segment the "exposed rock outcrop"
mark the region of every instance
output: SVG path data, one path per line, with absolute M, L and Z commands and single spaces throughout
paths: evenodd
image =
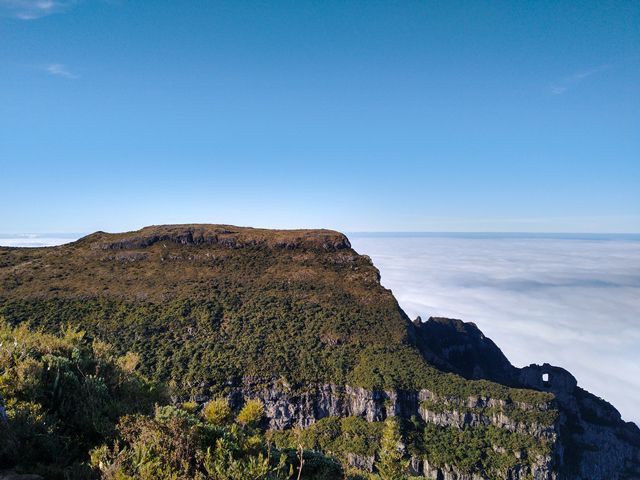
M 483 334 L 474 323 L 453 319 L 437 317 L 431 317 L 425 323 L 417 319 L 413 323 L 417 345 L 426 359 L 439 368 L 459 374 L 470 379 L 487 379 L 505 384 L 513 384 L 517 371 L 511 364 L 494 342 Z
M 612 405 L 578 387 L 576 378 L 564 369 L 549 364 L 537 365 L 533 364 L 520 369 L 513 367 L 496 345 L 482 334 L 475 324 L 444 318 L 430 318 L 426 323 L 414 323 L 418 345 L 425 357 L 442 368 L 473 379 L 488 379 L 512 386 L 518 386 L 551 393 L 555 396 L 555 403 L 560 413 L 555 425 L 558 440 L 555 444 L 554 469 L 558 471 L 560 479 L 575 480 L 587 480 L 640 479 L 640 430 L 633 422 L 624 422 L 619 413 Z
M 562 368 L 545 364 L 525 367 L 519 370 L 519 379 L 524 386 L 554 393 L 560 412 L 557 428 L 560 433 L 561 442 L 557 450 L 559 470 L 566 478 L 577 479 L 640 479 L 640 429 L 631 422 L 624 422 L 616 409 L 607 402 L 578 387 L 575 377 Z
M 529 478 L 537 480 L 607 480 L 640 479 L 640 431 L 634 423 L 622 421 L 619 413 L 610 404 L 578 387 L 576 379 L 564 369 L 547 364 L 530 366 L 519 369 L 512 366 L 490 340 L 479 336 L 476 326 L 460 325 L 459 321 L 451 321 L 452 328 L 467 335 L 470 330 L 482 344 L 481 352 L 466 352 L 473 357 L 490 350 L 490 359 L 485 359 L 484 373 L 497 371 L 505 383 L 552 393 L 556 399 L 545 405 L 513 405 L 503 400 L 479 396 L 462 399 L 443 398 L 426 389 L 417 391 L 405 390 L 384 391 L 329 384 L 305 386 L 304 390 L 293 389 L 284 382 L 258 383 L 250 379 L 235 387 L 230 397 L 233 404 L 238 407 L 248 398 L 258 398 L 264 402 L 270 428 L 279 429 L 294 427 L 306 428 L 318 420 L 330 416 L 360 416 L 370 421 L 381 421 L 390 416 L 419 417 L 427 423 L 458 428 L 492 426 L 545 439 L 553 443 L 553 454 L 536 459 L 531 470 L 513 470 L 505 477 L 514 480 Z M 461 471 L 453 465 L 435 466 L 425 458 L 412 457 L 411 468 L 415 474 L 434 479 L 465 480 L 479 480 L 483 477 Z M 509 412 L 535 409 L 543 412 L 558 407 L 559 415 L 553 425 L 519 420 L 509 417 Z M 370 470 L 375 458 L 352 455 L 350 462 L 359 469 Z M 450 367 L 460 370 L 461 356 L 444 355 Z M 441 341 L 438 353 L 450 352 Z M 439 330 L 448 323 L 444 319 L 438 319 Z M 499 365 L 500 358 L 506 361 L 506 365 Z
M 425 388 L 419 391 L 405 390 L 370 390 L 359 387 L 325 384 L 314 386 L 307 385 L 302 389 L 294 389 L 280 381 L 273 381 L 267 384 L 255 383 L 248 379 L 242 384 L 232 388 L 229 397 L 232 406 L 239 408 L 248 398 L 257 398 L 263 402 L 269 428 L 280 430 L 293 427 L 305 428 L 320 419 L 331 416 L 341 417 L 358 416 L 370 422 L 383 421 L 388 417 L 399 416 L 406 418 L 418 416 L 428 423 L 443 426 L 455 426 L 459 428 L 493 425 L 511 431 L 553 440 L 555 436 L 554 425 L 513 419 L 508 416 L 509 407 L 524 412 L 530 409 L 545 411 L 552 408 L 552 403 L 537 405 L 515 405 L 509 401 L 480 396 L 475 396 L 463 399 L 444 398 Z M 206 396 L 196 398 L 201 403 L 208 401 Z M 430 409 L 428 405 L 437 405 L 437 409 Z
M 265 385 L 252 379 L 244 379 L 243 383 L 232 387 L 229 396 L 230 402 L 237 410 L 248 398 L 258 398 L 263 402 L 269 428 L 280 430 L 295 427 L 306 428 L 320 419 L 331 416 L 338 417 L 359 416 L 371 422 L 383 420 L 390 416 L 418 417 L 427 423 L 444 427 L 464 428 L 493 426 L 543 439 L 554 445 L 557 439 L 555 424 L 544 425 L 529 421 L 525 422 L 510 418 L 505 412 L 510 404 L 506 401 L 480 396 L 469 397 L 458 402 L 450 398 L 443 398 L 426 389 L 418 391 L 404 390 L 385 391 L 327 384 L 312 386 L 307 385 L 302 389 L 294 389 L 284 382 L 275 380 Z M 412 457 L 411 467 L 414 474 L 436 479 L 478 480 L 485 477 L 468 474 L 450 465 L 436 467 L 426 458 Z M 540 480 L 556 480 L 552 455 L 537 458 L 531 469 L 510 469 L 506 478 L 513 480 L 533 478 Z M 372 472 L 375 457 L 350 454 L 346 458 L 353 467 Z M 530 408 L 544 410 L 553 407 L 549 404 L 510 406 L 520 409 Z M 427 405 L 438 405 L 437 411 L 430 410 Z M 206 402 L 208 398 L 203 397 L 196 399 L 201 403 Z
M 188 246 L 209 245 L 217 245 L 230 248 L 243 248 L 261 245 L 273 248 L 292 249 L 321 249 L 327 251 L 331 251 L 350 248 L 350 244 L 346 236 L 338 232 L 327 230 L 270 230 L 224 225 L 194 225 L 171 225 L 146 227 L 138 231 L 121 234 L 108 234 L 101 231 L 79 240 L 83 242 L 91 242 L 91 248 L 106 250 L 120 250 L 146 248 L 160 242 L 170 242 Z
M 422 459 L 417 457 L 412 457 L 410 461 L 410 472 L 412 475 L 421 476 L 431 480 L 488 480 L 483 476 L 478 474 L 462 472 L 459 468 L 451 465 L 435 466 L 426 459 Z M 532 478 L 536 480 L 556 479 L 557 478 L 553 472 L 549 473 L 550 469 L 549 466 L 544 464 L 548 459 L 543 459 L 544 462 L 530 470 L 516 469 L 511 470 L 504 476 L 510 480 L 527 480 Z

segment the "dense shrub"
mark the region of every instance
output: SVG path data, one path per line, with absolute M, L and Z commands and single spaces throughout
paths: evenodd
M 231 408 L 228 401 L 224 398 L 216 398 L 206 403 L 203 408 L 202 415 L 207 422 L 216 425 L 222 425 L 228 422 L 231 417 Z
M 379 448 L 382 434 L 382 422 L 368 422 L 360 417 L 326 417 L 314 423 L 305 429 L 295 429 L 284 431 L 269 431 L 269 437 L 279 448 L 293 448 L 300 446 L 310 450 L 319 451 L 332 455 L 345 462 L 348 454 L 355 454 L 363 456 L 373 456 Z
M 398 421 L 394 418 L 388 418 L 385 422 L 381 440 L 381 445 L 376 466 L 380 480 L 403 480 L 406 476 L 406 472 L 409 462 L 405 458 L 404 446 Z
M 253 427 L 258 425 L 262 419 L 264 415 L 264 406 L 260 400 L 256 399 L 249 399 L 243 407 L 238 414 L 237 419 L 238 423 L 244 426 L 249 426 Z
M 91 455 L 92 463 L 100 472 L 102 480 L 138 479 L 143 480 L 282 480 L 296 478 L 299 472 L 302 480 L 332 480 L 343 478 L 342 469 L 338 463 L 319 453 L 306 451 L 297 453 L 295 449 L 276 449 L 266 438 L 263 431 L 249 425 L 256 422 L 248 422 L 243 425 L 232 421 L 214 425 L 188 412 L 171 407 L 157 408 L 154 417 L 139 415 L 123 418 L 119 426 L 121 441 L 108 446 L 104 445 L 94 450 Z M 300 453 L 304 463 L 300 472 Z M 252 412 L 258 403 L 253 403 Z
M 529 435 L 516 432 L 512 432 L 493 426 L 466 428 L 460 429 L 453 427 L 444 427 L 428 424 L 424 426 L 423 441 L 424 456 L 429 459 L 431 463 L 438 466 L 455 465 L 463 471 L 470 473 L 479 473 L 495 478 L 504 478 L 508 469 L 530 467 L 540 455 L 546 455 L 550 453 L 550 444 L 545 441 L 541 441 Z
M 135 355 L 116 356 L 109 345 L 89 338 L 82 332 L 67 327 L 59 336 L 30 331 L 25 324 L 14 329 L 0 322 L 0 396 L 4 401 L 7 419 L 1 425 L 3 440 L 0 444 L 0 462 L 6 466 L 28 466 L 30 470 L 45 473 L 48 478 L 55 478 L 73 470 L 77 473 L 90 448 L 114 436 L 116 424 L 121 416 L 128 413 L 152 411 L 154 403 L 165 400 L 165 391 L 136 373 L 137 359 Z

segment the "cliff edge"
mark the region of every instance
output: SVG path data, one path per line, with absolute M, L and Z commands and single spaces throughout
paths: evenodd
M 380 284 L 380 274 L 369 258 L 354 251 L 345 235 L 331 230 L 269 230 L 220 225 L 168 225 L 115 234 L 97 232 L 65 246 L 45 248 L 0 248 L 0 316 L 12 324 L 29 322 L 32 327 L 53 330 L 70 323 L 116 345 L 122 351 L 138 352 L 144 374 L 169 383 L 178 399 L 192 399 L 202 403 L 216 396 L 227 396 L 237 408 L 248 398 L 260 398 L 265 404 L 271 429 L 314 428 L 333 417 L 361 417 L 374 424 L 394 415 L 404 419 L 412 441 L 407 445 L 413 473 L 427 478 L 592 479 L 640 479 L 640 433 L 635 425 L 624 423 L 613 406 L 581 389 L 569 372 L 548 365 L 514 368 L 496 345 L 472 323 L 434 317 L 426 322 L 411 322 L 390 292 Z M 352 451 L 348 461 L 366 470 L 374 462 L 364 451 Z

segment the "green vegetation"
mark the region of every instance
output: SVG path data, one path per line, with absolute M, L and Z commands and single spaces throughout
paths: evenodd
M 537 457 L 550 454 L 551 446 L 549 442 L 537 439 L 531 436 L 491 426 L 484 427 L 478 426 L 471 428 L 458 429 L 454 427 L 440 427 L 428 423 L 424 428 L 422 448 L 425 456 L 435 465 L 455 465 L 463 471 L 471 473 L 479 473 L 487 475 L 491 478 L 504 478 L 508 469 L 512 469 L 519 466 L 529 466 L 536 461 Z
M 47 478 L 160 479 L 296 479 L 302 458 L 301 479 L 342 479 L 351 456 L 375 459 L 376 473 L 354 472 L 346 478 L 404 479 L 409 454 L 427 458 L 435 465 L 453 464 L 463 471 L 500 475 L 510 468 L 526 467 L 540 455 L 549 454 L 550 445 L 533 437 L 492 427 L 479 427 L 461 430 L 425 424 L 415 419 L 399 423 L 395 419 L 370 423 L 359 417 L 325 418 L 304 429 L 264 432 L 260 427 L 265 408 L 259 400 L 248 400 L 235 416 L 227 401 L 219 396 L 201 407 L 193 402 L 184 402 L 181 407 L 159 406 L 168 401 L 163 389 L 137 374 L 138 358 L 135 354 L 116 355 L 110 346 L 73 329 L 66 329 L 60 336 L 31 331 L 23 324 L 14 328 L 4 324 L 0 327 L 1 357 L 0 393 L 6 406 L 7 419 L 0 427 L 0 463 L 4 465 L 42 474 Z
M 229 480 L 253 478 L 266 480 L 289 479 L 296 475 L 299 464 L 295 449 L 274 450 L 258 426 L 264 412 L 263 405 L 257 400 L 247 401 L 234 422 L 228 403 L 223 399 L 212 400 L 198 415 L 196 403 L 184 402 L 180 409 L 161 405 L 169 400 L 163 388 L 146 380 L 136 372 L 137 362 L 136 355 L 115 356 L 111 346 L 90 338 L 80 331 L 67 328 L 60 336 L 30 331 L 25 323 L 15 328 L 2 323 L 0 329 L 0 391 L 7 418 L 0 420 L 0 466 L 42 475 L 48 479 L 135 479 L 174 480 L 178 479 Z M 302 479 L 327 480 L 342 477 L 342 466 L 317 452 L 303 452 L 304 466 Z
M 406 473 L 409 461 L 404 458 L 404 447 L 402 443 L 402 438 L 398 421 L 394 418 L 388 418 L 385 423 L 382 435 L 378 461 L 376 466 L 380 480 L 402 480 L 406 477 Z
M 244 426 L 254 427 L 258 425 L 262 419 L 264 415 L 264 406 L 260 400 L 254 399 L 249 399 L 246 403 L 242 408 L 239 413 L 237 417 L 237 422 Z
M 206 411 L 200 416 L 171 406 L 157 407 L 154 416 L 138 415 L 123 417 L 118 427 L 119 441 L 112 444 L 99 447 L 91 451 L 91 464 L 104 480 L 123 480 L 127 479 L 154 480 L 192 479 L 199 480 L 283 480 L 297 478 L 308 480 L 330 480 L 343 478 L 343 471 L 339 463 L 319 453 L 286 448 L 277 449 L 256 424 L 262 414 L 262 406 L 258 400 L 248 401 L 235 420 L 229 417 L 222 423 L 217 416 L 214 423 L 208 421 Z M 223 398 L 215 401 L 218 411 L 225 410 Z
M 222 425 L 228 422 L 232 413 L 231 408 L 227 400 L 223 398 L 216 398 L 205 404 L 202 411 L 203 416 L 206 421 L 214 425 Z M 185 409 L 192 413 L 193 411 L 189 409 Z M 184 403 L 183 408 L 184 410 Z
M 279 448 L 292 448 L 298 445 L 310 450 L 321 451 L 338 459 L 345 465 L 350 455 L 374 458 L 377 471 L 371 478 L 394 479 L 405 479 L 409 455 L 428 459 L 431 464 L 436 466 L 455 465 L 461 472 L 482 474 L 492 478 L 505 478 L 508 469 L 520 469 L 525 472 L 539 457 L 550 454 L 551 444 L 545 440 L 540 440 L 530 435 L 513 432 L 492 426 L 479 426 L 471 428 L 441 427 L 431 424 L 427 424 L 416 418 L 405 420 L 389 419 L 385 422 L 367 422 L 359 417 L 327 417 L 302 430 L 272 431 L 266 436 Z M 359 475 L 369 479 L 367 472 L 359 471 Z
M 242 377 L 270 379 L 281 378 L 294 388 L 316 383 L 348 384 L 370 388 L 430 389 L 440 395 L 465 398 L 476 394 L 531 404 L 546 403 L 553 397 L 545 393 L 512 389 L 487 381 L 469 381 L 452 374 L 444 374 L 428 364 L 412 341 L 412 325 L 390 292 L 380 285 L 378 271 L 367 258 L 350 249 L 344 235 L 328 231 L 274 231 L 226 226 L 190 225 L 154 227 L 123 234 L 96 233 L 72 244 L 46 249 L 22 249 L 0 248 L 0 314 L 14 325 L 25 321 L 54 333 L 64 324 L 72 324 L 100 339 L 118 338 L 117 348 L 121 354 L 130 351 L 139 354 L 141 373 L 155 380 L 170 383 L 185 399 L 200 394 L 213 397 L 225 394 L 230 382 L 239 382 Z
M 551 394 L 512 388 L 488 381 L 473 381 L 437 370 L 426 361 L 417 345 L 412 325 L 389 291 L 380 286 L 378 272 L 368 259 L 351 250 L 341 234 L 323 231 L 274 232 L 227 227 L 154 227 L 129 234 L 110 235 L 99 232 L 67 246 L 43 249 L 0 248 L 0 317 L 5 317 L 0 369 L 0 394 L 5 400 L 9 422 L 2 428 L 1 461 L 6 465 L 24 464 L 51 477 L 93 475 L 116 479 L 141 478 L 286 478 L 297 473 L 303 459 L 302 479 L 338 478 L 352 455 L 378 464 L 382 478 L 395 478 L 394 467 L 406 462 L 408 454 L 392 448 L 399 435 L 405 442 L 407 452 L 477 472 L 499 471 L 512 463 L 523 466 L 547 447 L 531 437 L 507 436 L 482 427 L 469 432 L 428 427 L 418 421 L 388 424 L 386 438 L 384 425 L 359 418 L 324 418 L 303 431 L 263 432 L 264 405 L 250 399 L 238 413 L 224 400 L 247 378 L 255 388 L 278 380 L 292 394 L 325 383 L 380 389 L 429 389 L 438 399 L 431 409 L 503 414 L 517 422 L 550 425 L 558 412 L 550 408 Z M 504 406 L 479 409 L 466 407 L 469 397 L 502 400 Z M 167 385 L 178 408 L 166 407 L 166 393 L 157 385 Z M 214 399 L 202 406 L 192 400 L 203 396 Z M 65 324 L 70 326 L 62 336 L 57 335 Z M 224 469 L 235 473 L 220 477 Z
M 326 417 L 303 429 L 296 429 L 281 431 L 271 431 L 267 434 L 278 448 L 293 448 L 300 446 L 309 450 L 320 451 L 336 457 L 346 463 L 348 453 L 364 456 L 373 456 L 379 448 L 382 434 L 382 424 L 378 422 L 368 422 L 360 417 Z
M 98 469 L 105 480 L 118 479 L 162 480 L 179 479 L 214 480 L 242 480 L 249 479 L 282 480 L 291 478 L 294 465 L 287 465 L 287 455 L 271 450 L 264 442 L 260 433 L 252 429 L 238 428 L 237 424 L 224 426 L 212 425 L 189 413 L 172 407 L 158 407 L 153 417 L 140 415 L 123 418 L 118 429 L 122 443 L 97 448 L 91 452 L 91 464 Z
M 6 422 L 0 421 L 0 464 L 27 468 L 50 478 L 60 478 L 64 475 L 80 478 L 88 472 L 82 465 L 90 448 L 113 437 L 118 420 L 123 414 L 151 412 L 154 404 L 165 400 L 164 391 L 136 373 L 137 359 L 135 355 L 117 356 L 109 345 L 89 338 L 83 332 L 68 328 L 59 336 L 28 331 L 25 324 L 14 329 L 0 322 L 0 394 L 6 410 Z

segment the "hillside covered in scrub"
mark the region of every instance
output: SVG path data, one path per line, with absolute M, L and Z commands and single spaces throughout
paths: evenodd
M 85 451 L 72 454 L 69 461 L 90 465 L 89 451 L 93 451 L 94 475 L 116 475 L 106 467 L 126 458 L 117 448 L 143 444 L 150 431 L 178 428 L 192 457 L 186 471 L 162 462 L 169 475 L 146 478 L 191 478 L 230 478 L 211 473 L 204 467 L 207 453 L 252 458 L 278 451 L 283 460 L 269 457 L 264 475 L 296 475 L 296 449 L 310 457 L 303 478 L 338 478 L 348 475 L 384 475 L 383 459 L 400 467 L 400 475 L 422 478 L 617 479 L 640 478 L 640 433 L 635 425 L 624 423 L 613 406 L 579 388 L 570 373 L 547 364 L 516 369 L 474 324 L 439 318 L 412 322 L 380 281 L 380 275 L 369 258 L 354 251 L 345 235 L 327 230 L 267 230 L 218 225 L 150 226 L 138 231 L 119 234 L 96 233 L 61 247 L 25 249 L 0 248 L 0 314 L 9 332 L 24 325 L 39 335 L 57 335 L 63 327 L 83 332 L 87 342 L 108 342 L 114 359 L 135 354 L 135 373 L 145 385 L 164 385 L 167 393 L 154 414 L 148 406 L 113 412 L 109 428 L 87 440 Z M 14 402 L 41 401 L 19 396 L 2 383 L 0 393 L 5 400 L 9 428 L 15 420 Z M 220 428 L 235 432 L 236 450 L 217 450 Z M 233 420 L 253 400 L 263 409 L 252 423 Z M 223 423 L 203 420 L 208 404 L 230 409 Z M 385 430 L 401 447 L 397 460 L 384 445 Z M 120 415 L 142 415 L 130 429 L 116 427 Z M 48 392 L 39 404 L 45 413 L 60 410 Z M 3 378 L 16 366 L 8 360 L 1 365 Z M 121 470 L 134 478 L 145 478 L 125 465 Z M 48 365 L 43 354 L 34 354 L 36 361 Z M 255 435 L 255 449 L 248 438 Z

